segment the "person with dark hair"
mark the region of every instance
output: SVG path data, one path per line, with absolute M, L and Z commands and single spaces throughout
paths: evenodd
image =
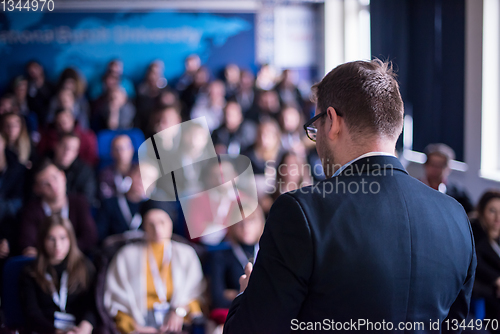
M 224 81 L 225 85 L 226 99 L 234 98 L 239 88 L 241 75 L 239 66 L 233 63 L 225 65 L 224 74 Z
M 241 74 L 239 87 L 234 96 L 240 105 L 243 113 L 246 117 L 247 112 L 253 108 L 254 104 L 254 99 L 256 95 L 255 80 L 255 76 L 251 71 L 247 70 L 242 70 Z
M 211 305 L 212 311 L 210 317 L 220 324 L 225 322 L 224 321 L 231 303 L 239 292 L 239 277 L 244 274 L 244 268 L 249 261 L 253 263 L 256 258 L 259 247 L 258 243 L 264 228 L 265 219 L 261 208 L 259 206 L 253 213 L 241 221 L 229 227 L 228 232 L 231 247 L 228 249 L 214 251 L 210 259 L 210 281 Z M 239 214 L 239 206 L 236 210 Z
M 147 127 L 145 133 L 146 138 L 152 136 L 170 127 L 180 124 L 182 120 L 181 115 L 181 109 L 178 104 L 174 104 L 161 107 L 155 110 L 149 119 Z M 176 141 L 177 146 L 178 144 L 178 137 L 172 139 Z
M 500 191 L 496 190 L 489 190 L 482 195 L 477 206 L 477 219 L 473 220 L 471 225 L 474 234 L 477 259 L 476 279 L 474 285 L 474 293 L 477 298 L 484 298 L 486 303 L 486 317 L 493 319 L 500 319 L 500 215 Z
M 62 108 L 71 110 L 75 118 L 83 128 L 89 128 L 90 112 L 89 102 L 85 96 L 86 88 L 86 83 L 82 75 L 72 68 L 66 68 L 60 75 L 57 87 L 57 94 L 52 99 L 49 107 L 49 111 L 46 119 L 43 123 L 48 124 L 53 122 L 56 110 Z
M 200 262 L 194 249 L 187 245 L 172 240 L 172 221 L 167 213 L 151 202 L 141 210 L 145 234 L 145 238 L 143 242 L 129 244 L 120 249 L 113 259 L 108 268 L 105 285 L 104 304 L 107 311 L 115 320 L 117 329 L 122 333 L 130 333 L 136 331 L 140 333 L 158 333 L 170 332 L 177 333 L 181 331 L 184 323 L 187 323 L 202 315 L 199 300 L 204 289 L 204 281 Z
M 102 202 L 101 206 L 97 215 L 96 222 L 100 242 L 109 236 L 123 233 L 127 231 L 134 231 L 138 229 L 142 223 L 142 219 L 139 213 L 140 206 L 147 198 L 142 183 L 140 171 L 138 165 L 134 165 L 127 174 L 126 181 L 129 187 L 125 194 L 118 193 L 117 196 L 109 198 Z
M 258 91 L 256 98 L 256 102 L 251 110 L 248 111 L 245 115 L 246 118 L 255 122 L 258 123 L 267 118 L 272 118 L 277 120 L 279 116 L 281 109 L 279 98 L 277 92 L 273 90 L 267 91 Z
M 298 109 L 303 109 L 303 99 L 300 91 L 296 85 L 296 75 L 293 71 L 289 69 L 284 69 L 281 75 L 281 79 L 273 89 L 278 93 L 281 105 L 287 105 L 292 106 Z
M 129 136 L 125 134 L 119 135 L 114 138 L 111 143 L 111 156 L 113 160 L 113 164 L 102 169 L 99 173 L 99 195 L 100 199 L 105 199 L 120 195 L 128 191 L 126 177 L 130 172 L 133 167 L 133 163 L 134 149 L 133 144 Z
M 186 58 L 184 63 L 185 71 L 177 81 L 175 87 L 177 91 L 182 92 L 194 81 L 194 77 L 196 73 L 201 66 L 201 61 L 199 56 L 195 54 L 191 54 Z
M 0 260 L 17 251 L 17 240 L 15 240 L 17 229 L 17 225 L 18 214 L 23 204 L 23 193 L 25 180 L 26 168 L 18 160 L 15 154 L 7 149 L 7 141 L 1 133 L 0 136 Z
M 32 145 L 31 141 L 24 118 L 20 115 L 15 113 L 7 113 L 0 116 L 0 133 L 2 133 L 6 139 L 8 148 L 17 155 L 19 162 L 31 169 L 32 163 L 35 159 L 34 150 L 32 150 Z
M 391 64 L 376 59 L 371 61 L 354 61 L 337 66 L 312 88 L 316 98 L 316 115 L 304 125 L 308 137 L 315 142 L 327 179 L 316 184 L 282 194 L 272 206 L 259 244 L 260 248 L 254 267 L 249 262 L 240 281 L 240 294 L 232 303 L 224 328 L 226 334 L 267 333 L 286 333 L 308 329 L 315 332 L 330 331 L 337 324 L 347 324 L 343 331 L 373 332 L 377 323 L 387 325 L 383 331 L 398 330 L 398 324 L 420 324 L 410 332 L 455 332 L 452 324 L 467 320 L 476 266 L 473 234 L 466 213 L 458 202 L 410 177 L 394 154 L 396 142 L 403 129 L 404 115 L 403 103 Z M 438 329 L 430 328 L 430 319 Z
M 53 94 L 54 88 L 52 84 L 46 80 L 43 68 L 39 62 L 35 61 L 31 61 L 26 64 L 26 70 L 28 81 L 28 95 L 27 100 L 29 109 L 36 113 L 40 127 L 42 127 L 46 125 L 47 114 L 49 110 L 49 105 Z
M 147 120 L 155 108 L 162 89 L 167 88 L 167 80 L 164 76 L 164 63 L 158 60 L 151 63 L 148 67 L 143 80 L 139 85 L 137 89 L 136 108 L 137 112 L 136 119 L 143 120 Z M 136 121 L 135 126 L 141 128 L 148 123 L 139 124 Z
M 45 129 L 41 134 L 41 139 L 37 146 L 37 149 L 40 156 L 53 154 L 56 146 L 62 136 L 66 134 L 73 133 L 80 139 L 80 143 L 78 155 L 79 158 L 90 166 L 94 167 L 98 164 L 97 141 L 95 133 L 89 129 L 83 129 L 76 121 L 71 111 L 67 109 L 59 109 L 56 113 L 54 122 Z
M 208 84 L 206 94 L 205 92 L 199 93 L 191 110 L 190 116 L 191 120 L 200 117 L 205 117 L 210 133 L 222 124 L 223 118 L 223 109 L 226 103 L 225 96 L 225 87 L 223 82 L 219 80 L 215 80 Z
M 91 100 L 95 100 L 100 96 L 105 94 L 109 87 L 121 87 L 125 90 L 127 94 L 131 99 L 135 98 L 135 89 L 133 84 L 130 79 L 123 76 L 124 64 L 120 59 L 113 59 L 107 64 L 105 73 L 101 79 L 101 83 L 97 83 L 90 85 L 89 94 Z M 109 81 L 115 82 L 110 86 Z
M 37 240 L 37 256 L 34 262 L 25 267 L 20 277 L 19 287 L 21 304 L 26 321 L 26 327 L 31 333 L 50 334 L 74 333 L 91 334 L 93 329 L 96 325 L 96 318 L 93 293 L 95 270 L 92 264 L 85 257 L 78 248 L 72 223 L 67 219 L 56 214 L 46 218 L 40 227 Z
M 63 171 L 58 168 L 50 159 L 43 159 L 33 170 L 33 177 L 34 179 L 33 192 L 39 197 L 29 202 L 23 207 L 20 222 L 20 229 L 19 244 L 22 254 L 26 256 L 36 256 L 37 252 L 36 248 L 36 236 L 41 225 L 45 218 L 57 213 L 71 221 L 77 238 L 78 248 L 84 252 L 88 252 L 92 250 L 97 241 L 97 235 L 96 226 L 91 214 L 89 204 L 84 196 L 75 194 L 66 195 L 66 177 Z
M 214 130 L 212 134 L 212 140 L 218 154 L 238 154 L 243 151 L 245 151 L 255 142 L 256 134 L 256 125 L 252 122 L 244 119 L 240 105 L 235 101 L 228 101 L 223 110 L 224 114 L 223 122 L 221 126 Z
M 180 100 L 182 101 L 184 109 L 183 108 L 182 115 L 183 121 L 189 120 L 191 116 L 191 111 L 199 95 L 207 93 L 207 87 L 209 83 L 210 78 L 210 74 L 207 68 L 202 66 L 197 69 L 193 76 L 193 80 L 185 89 L 181 91 L 180 96 Z
M 35 112 L 30 109 L 28 102 L 28 80 L 23 76 L 18 76 L 13 80 L 12 90 L 14 94 L 17 112 L 24 117 L 27 127 L 29 133 L 31 138 L 34 142 L 38 142 L 40 138 L 39 139 L 38 126 L 38 118 Z
M 475 209 L 468 193 L 462 186 L 454 182 L 449 181 L 448 177 L 451 171 L 450 162 L 455 159 L 455 153 L 452 148 L 445 144 L 438 143 L 428 145 L 424 151 L 426 155 L 426 161 L 424 165 L 425 175 L 423 182 L 432 188 L 448 195 L 457 200 L 464 208 L 467 213 L 470 213 Z
M 105 103 L 102 103 L 98 109 L 94 110 L 91 123 L 93 130 L 97 133 L 102 130 L 106 129 L 115 130 L 119 130 L 128 129 L 132 127 L 136 111 L 135 106 L 129 101 L 125 90 L 120 87 L 116 88 L 113 88 L 106 93 L 106 98 Z
M 84 162 L 78 157 L 80 146 L 80 138 L 72 133 L 66 133 L 61 136 L 54 150 L 54 162 L 66 175 L 67 192 L 70 194 L 77 194 L 84 195 L 92 206 L 96 199 L 97 186 L 94 171 Z

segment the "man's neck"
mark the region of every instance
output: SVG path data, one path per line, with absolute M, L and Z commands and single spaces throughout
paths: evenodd
M 356 159 L 365 154 L 372 152 L 378 152 L 393 155 L 395 154 L 395 147 L 394 143 L 386 142 L 376 142 L 370 145 L 357 146 L 353 145 L 346 147 L 345 154 L 339 154 L 339 156 L 335 157 L 335 166 L 337 167 L 345 165 L 351 161 Z

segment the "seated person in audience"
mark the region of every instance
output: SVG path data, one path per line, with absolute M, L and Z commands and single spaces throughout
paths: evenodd
M 161 90 L 167 87 L 167 81 L 164 75 L 164 61 L 156 60 L 149 65 L 145 74 L 143 81 L 138 86 L 136 104 L 137 114 L 135 126 L 141 129 L 148 124 L 149 117 L 155 108 L 157 103 L 157 100 L 161 92 Z
M 254 105 L 254 99 L 256 95 L 255 82 L 255 76 L 251 71 L 247 70 L 243 70 L 241 73 L 240 84 L 238 89 L 234 97 L 240 105 L 245 116 L 246 117 L 248 111 L 251 110 Z
M 205 116 L 210 132 L 211 132 L 221 125 L 223 118 L 223 109 L 226 103 L 225 96 L 225 87 L 223 81 L 217 80 L 208 84 L 207 93 L 202 93 L 198 94 L 196 101 L 191 111 L 191 119 Z
M 217 153 L 222 154 L 237 154 L 248 149 L 255 141 L 256 133 L 256 127 L 254 123 L 244 119 L 240 105 L 235 101 L 229 101 L 224 108 L 224 115 L 223 124 L 212 133 L 212 140 L 215 146 Z
M 280 127 L 282 131 L 281 142 L 284 150 L 291 151 L 295 153 L 300 156 L 305 157 L 306 153 L 304 142 L 303 144 L 304 132 L 302 126 L 304 122 L 303 121 L 301 112 L 296 108 L 292 106 L 285 106 L 282 110 L 279 117 L 279 121 Z
M 11 249 L 18 243 L 15 239 L 18 214 L 23 204 L 23 194 L 26 168 L 18 160 L 14 153 L 7 149 L 7 142 L 3 135 L 0 134 L 0 259 L 4 259 L 11 253 Z
M 134 148 L 131 140 L 129 136 L 125 134 L 116 136 L 112 141 L 111 146 L 111 155 L 113 159 L 113 164 L 104 168 L 99 174 L 99 190 L 100 198 L 103 199 L 110 198 L 124 193 L 128 190 L 127 181 L 124 181 L 125 177 L 129 174 L 133 164 L 132 164 L 134 153 Z
M 29 109 L 36 113 L 40 128 L 42 128 L 46 125 L 47 113 L 49 109 L 49 105 L 53 94 L 54 88 L 50 82 L 46 80 L 43 67 L 37 61 L 31 61 L 26 64 L 26 72 L 28 80 L 28 96 L 27 98 Z
M 271 194 L 264 196 L 260 199 L 260 203 L 266 216 L 275 200 L 282 194 L 312 184 L 311 177 L 311 172 L 310 168 L 302 157 L 292 152 L 286 152 L 283 156 L 277 168 L 275 187 L 271 193 Z
M 115 130 L 128 129 L 132 127 L 136 111 L 134 105 L 129 101 L 125 91 L 121 88 L 114 88 L 107 92 L 107 97 L 106 102 L 101 105 L 99 109 L 94 110 L 93 114 L 92 125 L 93 130 L 97 133 L 98 132 L 105 129 Z
M 184 109 L 183 108 L 182 117 L 185 122 L 190 119 L 191 115 L 191 111 L 197 99 L 200 94 L 206 94 L 210 78 L 210 74 L 207 68 L 202 66 L 198 68 L 193 77 L 193 81 L 187 86 L 185 90 L 181 91 L 180 96 L 180 100 L 182 101 Z
M 12 113 L 2 114 L 0 121 L 0 133 L 2 133 L 7 140 L 7 147 L 14 153 L 15 153 L 20 163 L 24 165 L 28 168 L 31 168 L 32 163 L 35 159 L 35 155 L 32 149 L 32 144 L 27 129 L 26 124 L 23 117 L 17 114 Z
M 102 202 L 96 220 L 97 228 L 99 236 L 99 241 L 103 241 L 107 237 L 111 235 L 123 233 L 130 230 L 137 230 L 142 223 L 142 219 L 139 213 L 140 206 L 147 199 L 143 187 L 139 167 L 138 165 L 134 165 L 126 176 L 130 189 L 124 194 L 119 194 Z
M 166 129 L 170 127 L 182 123 L 180 107 L 176 104 L 159 107 L 155 112 L 151 115 L 149 124 L 145 133 L 146 137 L 149 137 Z M 173 138 L 174 140 L 177 138 Z
M 496 190 L 491 190 L 484 193 L 479 201 L 477 208 L 478 219 L 471 221 L 475 242 L 477 262 L 476 274 L 473 293 L 477 298 L 484 298 L 486 303 L 486 318 L 495 319 L 500 319 L 500 247 L 499 243 L 500 237 L 500 191 Z
M 233 98 L 236 94 L 239 88 L 240 80 L 241 76 L 239 66 L 233 63 L 227 64 L 224 70 L 224 79 L 226 95 L 226 99 L 231 98 Z
M 258 127 L 256 140 L 255 144 L 242 154 L 247 156 L 251 161 L 254 174 L 255 174 L 259 198 L 270 191 L 274 185 L 276 174 L 276 168 L 284 152 L 281 147 L 281 131 L 276 121 L 270 118 L 261 122 Z
M 451 172 L 450 163 L 451 160 L 455 159 L 455 152 L 448 146 L 444 144 L 430 144 L 425 149 L 427 159 L 424 166 L 425 174 L 424 179 L 421 181 L 433 188 L 454 198 L 462 205 L 468 214 L 472 212 L 474 208 L 470 197 L 465 189 L 460 185 L 448 180 L 448 177 Z
M 75 120 L 73 115 L 70 110 L 60 109 L 56 113 L 54 123 L 50 125 L 45 131 L 42 131 L 41 138 L 37 148 L 40 155 L 42 156 L 54 151 L 55 148 L 61 136 L 70 133 L 74 133 L 80 140 L 80 147 L 78 157 L 83 161 L 92 167 L 96 166 L 98 161 L 97 146 L 97 140 L 95 134 L 90 130 L 82 128 Z
M 96 182 L 93 170 L 84 162 L 78 158 L 80 143 L 79 137 L 72 133 L 68 133 L 62 135 L 54 150 L 54 162 L 59 168 L 63 170 L 66 176 L 67 188 L 68 193 L 72 194 L 72 193 L 84 195 L 89 203 L 93 206 L 96 194 Z
M 152 205 L 143 207 L 142 213 L 145 238 L 143 242 L 129 244 L 120 249 L 108 267 L 106 279 L 104 301 L 105 306 L 110 315 L 114 317 L 117 329 L 122 333 L 130 333 L 136 331 L 140 333 L 157 333 L 159 328 L 161 334 L 166 331 L 176 333 L 181 331 L 184 323 L 201 315 L 200 305 L 198 301 L 204 289 L 204 281 L 200 262 L 193 248 L 187 245 L 171 240 L 172 234 L 172 221 L 166 212 Z
M 280 102 L 283 105 L 287 105 L 292 106 L 301 110 L 303 106 L 303 101 L 302 96 L 300 92 L 295 83 L 296 79 L 295 73 L 288 69 L 286 69 L 282 72 L 281 79 L 278 83 L 273 89 L 278 93 Z
M 201 65 L 201 61 L 198 55 L 194 54 L 188 56 L 185 60 L 185 71 L 178 80 L 175 87 L 177 91 L 182 92 L 194 81 L 194 77 Z
M 277 72 L 275 68 L 269 64 L 263 64 L 259 70 L 257 74 L 257 77 L 255 83 L 256 87 L 260 90 L 268 91 L 274 88 L 277 81 Z
M 264 119 L 269 117 L 273 118 L 277 120 L 280 113 L 281 108 L 277 92 L 273 90 L 263 91 L 258 92 L 256 99 L 256 103 L 252 109 L 245 115 L 246 118 L 258 123 Z
M 228 232 L 231 248 L 214 252 L 210 261 L 211 266 L 210 277 L 210 289 L 212 305 L 212 309 L 211 318 L 215 320 L 218 324 L 224 323 L 229 308 L 233 300 L 238 294 L 240 289 L 239 280 L 244 273 L 244 268 L 248 262 L 254 262 L 258 251 L 258 243 L 263 231 L 265 222 L 262 208 L 258 207 L 253 213 L 241 221 L 229 227 Z
M 128 96 L 132 99 L 135 97 L 135 89 L 133 83 L 127 78 L 123 76 L 123 70 L 124 66 L 122 61 L 119 59 L 112 59 L 107 65 L 106 69 L 105 74 L 102 79 L 102 83 L 97 83 L 91 86 L 89 95 L 91 100 L 95 100 L 100 96 L 106 93 L 107 89 L 111 86 L 116 87 L 122 87 L 126 92 Z M 110 85 L 106 82 L 108 75 L 113 76 L 116 81 L 116 85 Z
M 96 324 L 96 315 L 93 289 L 94 285 L 95 269 L 78 248 L 72 223 L 67 219 L 55 214 L 44 220 L 39 230 L 38 237 L 37 256 L 33 263 L 26 266 L 20 276 L 20 298 L 27 329 L 33 333 L 53 333 L 57 334 L 68 333 L 90 334 Z
M 56 111 L 61 108 L 71 110 L 75 118 L 84 129 L 89 127 L 90 112 L 89 103 L 85 96 L 86 86 L 85 80 L 81 76 L 75 69 L 70 68 L 66 68 L 60 76 L 57 90 L 57 94 L 51 101 L 48 116 L 45 123 L 50 124 L 54 119 Z
M 39 142 L 38 123 L 38 118 L 36 114 L 30 108 L 28 104 L 28 80 L 23 76 L 19 76 L 15 78 L 13 85 L 13 91 L 15 99 L 16 109 L 18 114 L 22 115 L 25 120 L 29 134 L 34 142 Z
M 20 228 L 19 245 L 23 255 L 28 256 L 37 256 L 36 243 L 36 236 L 41 225 L 45 218 L 54 214 L 60 214 L 62 217 L 70 220 L 75 231 L 78 244 L 78 248 L 84 252 L 89 252 L 97 242 L 97 232 L 94 220 L 91 215 L 89 204 L 84 196 L 75 194 L 66 195 L 66 177 L 63 171 L 58 168 L 50 159 L 44 159 L 33 169 L 33 176 L 34 180 L 33 192 L 39 197 L 26 204 L 22 211 L 20 222 Z

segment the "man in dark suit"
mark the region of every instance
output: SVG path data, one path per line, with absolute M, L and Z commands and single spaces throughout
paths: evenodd
M 260 244 L 254 270 L 250 263 L 240 281 L 242 292 L 233 302 L 224 327 L 224 333 L 277 334 L 295 332 L 320 332 L 327 331 L 372 333 L 376 332 L 397 333 L 460 332 L 460 322 L 467 317 L 476 264 L 473 238 L 466 212 L 454 199 L 430 188 L 409 176 L 394 154 L 395 144 L 403 126 L 403 104 L 395 77 L 389 64 L 377 60 L 368 62 L 359 61 L 340 65 L 313 87 L 317 100 L 316 116 L 304 126 L 310 139 L 315 140 L 327 179 L 315 185 L 281 195 L 272 206 Z

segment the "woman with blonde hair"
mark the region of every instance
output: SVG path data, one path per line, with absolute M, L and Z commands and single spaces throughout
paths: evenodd
M 7 147 L 17 155 L 19 162 L 29 168 L 31 167 L 31 163 L 30 159 L 32 151 L 31 148 L 31 143 L 26 124 L 22 116 L 14 113 L 9 113 L 2 115 L 0 123 L 0 131 L 7 140 Z
M 93 283 L 95 271 L 92 265 L 84 256 L 78 248 L 73 227 L 70 221 L 58 215 L 52 215 L 46 219 L 39 230 L 38 237 L 38 254 L 36 260 L 25 268 L 20 278 L 20 285 L 21 303 L 25 317 L 30 320 L 26 325 L 29 332 L 62 334 L 63 333 L 90 334 L 96 323 L 93 293 Z

